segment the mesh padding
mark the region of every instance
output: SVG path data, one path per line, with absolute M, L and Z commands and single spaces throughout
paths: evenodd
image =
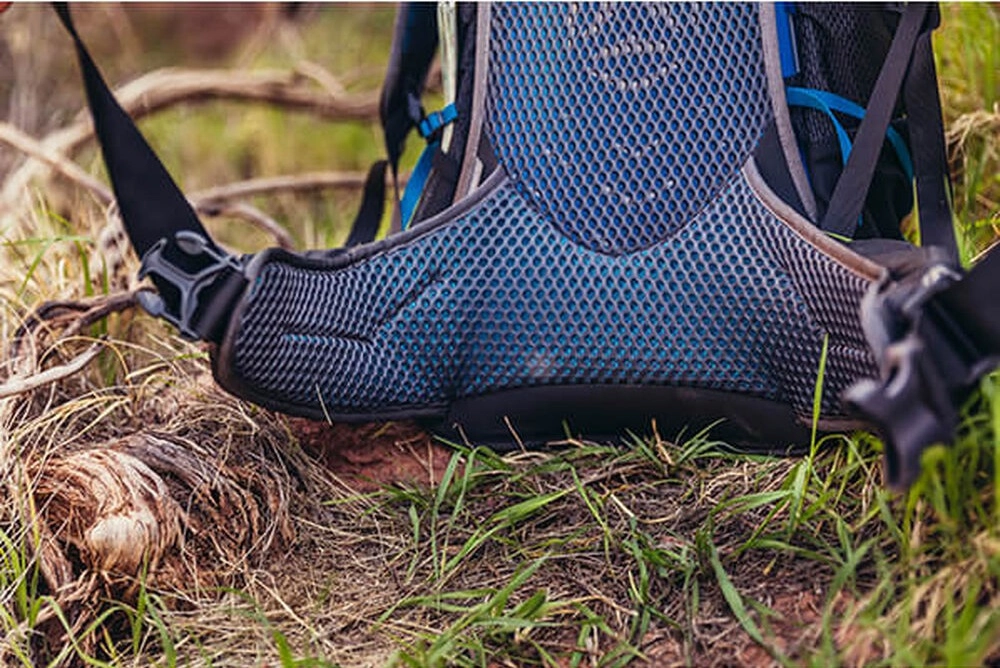
M 867 284 L 799 238 L 760 203 L 739 171 L 769 120 L 755 5 L 629 4 L 610 5 L 502 4 L 492 9 L 488 108 L 491 136 L 510 179 L 460 217 L 427 225 L 347 267 L 334 270 L 275 260 L 261 267 L 232 348 L 234 371 L 245 385 L 311 411 L 368 417 L 395 411 L 418 411 L 511 388 L 569 385 L 653 385 L 704 388 L 745 394 L 787 403 L 810 416 L 824 335 L 830 337 L 823 406 L 826 417 L 841 416 L 838 395 L 853 379 L 876 372 L 858 323 L 857 308 Z
M 526 197 L 566 233 L 586 246 L 607 253 L 621 253 L 647 247 L 674 233 L 716 196 L 754 147 L 770 117 L 756 5 L 725 3 L 500 3 L 492 7 L 488 116 L 497 154 Z
M 415 240 L 338 271 L 309 270 L 273 261 L 264 267 L 250 298 L 235 347 L 235 368 L 243 379 L 264 392 L 334 414 L 371 413 L 409 407 L 424 407 L 513 387 L 570 384 L 661 384 L 729 390 L 787 402 L 809 415 L 824 332 L 830 332 L 832 353 L 826 373 L 825 411 L 838 416 L 838 393 L 849 381 L 874 370 L 858 327 L 855 309 L 865 284 L 803 242 L 769 214 L 738 174 L 728 190 L 669 242 L 626 256 L 612 257 L 587 248 L 567 238 L 526 202 L 511 184 L 501 188 L 463 218 L 434 229 Z M 806 304 L 824 303 L 818 311 Z
M 801 70 L 792 80 L 793 85 L 833 92 L 863 106 L 867 103 L 890 46 L 899 15 L 879 5 L 832 3 L 799 3 L 795 16 L 796 42 Z M 798 128 L 805 128 L 805 139 L 813 143 L 835 137 L 835 127 L 823 113 L 807 109 L 793 108 L 791 112 Z M 849 127 L 857 126 L 857 122 L 844 117 L 843 122 Z

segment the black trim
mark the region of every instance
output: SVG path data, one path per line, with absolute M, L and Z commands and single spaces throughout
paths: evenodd
M 650 434 L 655 420 L 657 431 L 664 437 L 673 438 L 683 431 L 689 437 L 712 425 L 711 437 L 743 451 L 774 454 L 800 452 L 809 446 L 812 428 L 786 404 L 754 396 L 701 388 L 643 385 L 574 385 L 519 388 L 453 401 L 445 419 L 428 426 L 443 439 L 487 445 L 501 451 L 542 444 L 570 436 L 587 440 L 620 442 L 629 433 Z

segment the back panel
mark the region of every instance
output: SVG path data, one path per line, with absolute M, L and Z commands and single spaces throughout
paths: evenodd
M 503 3 L 492 7 L 489 93 L 487 112 L 496 153 L 525 196 L 566 234 L 587 247 L 608 254 L 626 253 L 649 246 L 676 232 L 718 194 L 751 153 L 770 118 L 756 4 L 622 3 Z

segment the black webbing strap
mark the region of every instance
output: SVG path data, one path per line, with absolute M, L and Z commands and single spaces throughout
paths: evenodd
M 858 129 L 849 158 L 833 192 L 828 209 L 820 226 L 823 230 L 852 239 L 870 187 L 884 139 L 905 81 L 912 77 L 905 87 L 908 94 L 907 105 L 915 171 L 918 176 L 918 202 L 921 227 L 926 241 L 941 245 L 955 258 L 957 254 L 949 209 L 946 195 L 943 210 L 939 203 L 945 187 L 946 175 L 942 144 L 939 104 L 932 58 L 930 54 L 930 33 L 938 20 L 933 4 L 911 3 L 904 9 L 884 64 L 876 81 L 865 116 Z M 927 99 L 928 92 L 936 97 Z
M 375 163 L 370 169 L 365 182 L 361 206 L 355 219 L 345 246 L 350 247 L 371 242 L 376 238 L 384 209 L 385 199 L 385 181 L 387 162 L 383 160 Z
M 175 324 L 187 338 L 220 341 L 228 321 L 231 302 L 241 294 L 245 283 L 239 262 L 213 242 L 185 197 L 125 111 L 120 106 L 107 86 L 78 33 L 66 3 L 54 3 L 55 11 L 74 41 L 93 122 L 126 233 L 142 262 L 141 277 L 149 276 L 159 294 L 141 293 L 140 303 L 150 312 Z
M 392 232 L 403 228 L 400 205 L 401 197 L 398 178 L 398 167 L 409 132 L 420 124 L 424 116 L 421 100 L 429 71 L 437 50 L 438 40 L 437 5 L 432 2 L 402 2 L 398 9 L 394 29 L 392 48 L 380 97 L 380 117 L 387 154 L 392 176 L 395 202 L 391 227 Z
M 74 26 L 67 3 L 54 3 L 55 10 L 74 41 L 93 121 L 126 232 L 138 255 L 142 256 L 161 239 L 174 237 L 177 232 L 189 231 L 209 237 L 187 200 L 127 114 L 120 106 L 108 88 Z
M 92 118 L 126 233 L 142 262 L 140 277 L 150 277 L 159 294 L 140 293 L 140 302 L 146 310 L 175 324 L 185 337 L 217 342 L 221 340 L 232 312 L 232 303 L 241 295 L 246 284 L 240 261 L 216 245 L 200 222 L 191 206 L 127 113 L 122 109 L 107 86 L 75 27 L 67 3 L 52 3 L 60 19 L 74 41 Z M 386 162 L 373 164 L 366 180 L 361 208 L 352 226 L 347 246 L 371 242 L 376 236 L 384 208 Z
M 943 119 L 929 28 L 918 36 L 903 92 L 906 107 L 909 142 L 914 168 L 914 176 L 922 246 L 932 245 L 945 249 L 954 265 L 958 267 L 959 261 L 951 208 L 950 182 L 943 130 Z
M 380 98 L 380 115 L 389 162 L 395 175 L 408 133 L 424 119 L 421 100 L 427 76 L 437 49 L 438 39 L 437 8 L 435 3 L 427 2 L 402 3 L 398 10 L 394 31 L 393 44 Z

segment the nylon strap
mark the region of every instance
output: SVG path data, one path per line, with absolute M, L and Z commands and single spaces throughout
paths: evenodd
M 120 106 L 110 91 L 75 28 L 67 3 L 59 2 L 54 7 L 63 24 L 73 39 L 81 69 L 92 119 L 125 229 L 138 255 L 142 256 L 162 238 L 173 239 L 177 232 L 192 231 L 212 241 L 189 203 L 128 115 Z M 167 250 L 168 259 L 181 259 L 189 256 L 175 257 Z
M 930 32 L 926 31 L 918 37 L 904 89 L 904 98 L 907 111 L 910 142 L 912 152 L 921 237 L 921 245 L 934 245 L 944 248 L 949 254 L 951 261 L 958 267 L 958 252 L 951 209 L 950 180 L 947 171 L 947 159 L 943 131 L 943 120 L 932 49 Z
M 930 13 L 930 5 L 923 3 L 913 3 L 906 6 L 882 68 L 874 86 L 867 112 L 858 129 L 850 156 L 833 192 L 827 211 L 820 226 L 825 231 L 849 238 L 853 237 L 858 218 L 861 213 L 890 122 L 919 36 Z

